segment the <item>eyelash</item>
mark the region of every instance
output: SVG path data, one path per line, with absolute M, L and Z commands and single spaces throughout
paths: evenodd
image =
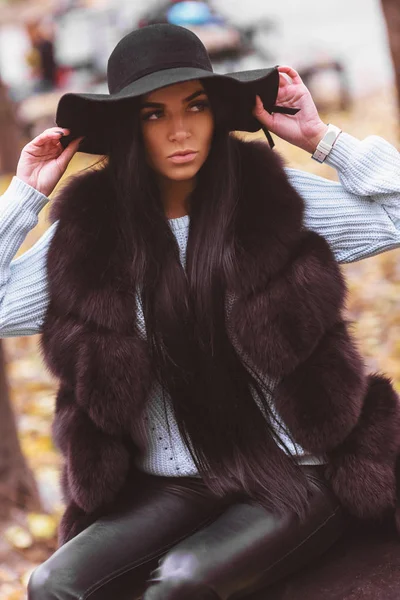
M 205 101 L 199 101 L 189 106 L 189 108 L 192 108 L 196 106 L 201 108 L 201 110 L 197 112 L 202 112 L 205 108 L 209 107 L 209 102 Z M 146 121 L 150 120 L 150 117 L 154 115 L 158 115 L 162 114 L 162 110 L 155 110 L 153 111 L 148 113 L 142 116 L 142 120 Z

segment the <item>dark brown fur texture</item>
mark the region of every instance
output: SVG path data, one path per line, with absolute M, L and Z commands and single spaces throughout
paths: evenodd
M 237 265 L 235 274 L 227 277 L 225 289 L 235 297 L 228 321 L 244 351 L 261 371 L 280 380 L 275 396 L 276 406 L 296 441 L 309 451 L 328 456 L 330 477 L 335 493 L 351 512 L 362 517 L 377 516 L 396 505 L 396 461 L 400 445 L 400 419 L 399 400 L 387 378 L 381 375 L 368 376 L 342 314 L 346 296 L 346 285 L 327 242 L 320 236 L 303 228 L 303 201 L 288 181 L 279 159 L 265 144 L 235 140 L 241 163 L 241 186 L 237 211 L 235 238 Z M 106 169 L 81 174 L 72 179 L 58 195 L 52 206 L 52 219 L 60 221 L 48 254 L 50 302 L 41 340 L 43 355 L 49 368 L 60 380 L 53 431 L 56 442 L 65 458 L 62 482 L 67 508 L 60 525 L 60 544 L 64 543 L 84 528 L 123 491 L 135 451 L 131 433 L 144 408 L 151 383 L 151 370 L 145 342 L 139 335 L 136 320 L 136 297 L 131 285 L 129 250 L 122 232 L 128 227 L 123 211 L 113 194 Z M 281 460 L 278 447 L 271 443 L 271 451 L 266 460 L 271 469 L 271 485 L 280 486 L 277 468 Z M 291 477 L 289 468 L 282 477 Z

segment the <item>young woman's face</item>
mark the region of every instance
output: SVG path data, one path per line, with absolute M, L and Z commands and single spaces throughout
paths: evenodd
M 140 112 L 142 130 L 147 161 L 157 174 L 170 180 L 180 181 L 193 179 L 207 158 L 210 149 L 214 126 L 214 121 L 208 99 L 203 86 L 199 80 L 195 80 L 176 84 L 160 89 L 143 96 Z M 186 152 L 192 151 L 185 156 L 172 156 L 177 152 Z

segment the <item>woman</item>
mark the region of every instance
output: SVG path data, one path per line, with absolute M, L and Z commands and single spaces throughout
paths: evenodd
M 341 316 L 345 285 L 325 239 L 310 229 L 314 222 L 330 237 L 338 259 L 352 260 L 398 246 L 399 183 L 381 175 L 399 170 L 398 154 L 390 145 L 376 137 L 369 150 L 349 136 L 335 134 L 332 164 L 351 147 L 339 172 L 347 186 L 289 171 L 290 179 L 309 201 L 307 228 L 303 227 L 303 201 L 266 145 L 244 143 L 229 136 L 231 129 L 256 130 L 251 114 L 257 89 L 276 114 L 268 115 L 258 99 L 253 111 L 260 124 L 314 154 L 326 130 L 305 87 L 293 69 L 281 68 L 293 77 L 292 87 L 281 77 L 278 92 L 269 78 L 276 70 L 244 76 L 253 88 L 213 77 L 204 48 L 192 33 L 166 24 L 133 32 L 121 41 L 108 61 L 111 100 L 68 94 L 60 104 L 57 119 L 75 139 L 63 150 L 58 127 L 48 130 L 24 147 L 15 179 L 2 199 L 2 336 L 42 332 L 41 347 L 48 367 L 60 379 L 53 433 L 65 460 L 61 482 L 67 507 L 60 528 L 61 547 L 33 573 L 29 583 L 29 598 L 81 597 L 208 598 L 244 597 L 310 562 L 336 541 L 345 524 L 343 507 L 361 517 L 377 517 L 397 507 L 395 471 L 400 445 L 399 401 L 388 380 L 380 375 L 367 376 Z M 52 226 L 28 254 L 8 264 L 81 142 L 85 133 L 82 150 L 107 152 L 99 169 L 78 175 L 52 202 Z M 300 115 L 281 116 L 275 98 Z M 347 221 L 345 235 L 342 221 L 345 212 L 358 217 Z M 352 238 L 362 222 L 362 242 Z M 359 196 L 347 189 L 359 185 Z M 326 222 L 327 210 L 335 214 Z

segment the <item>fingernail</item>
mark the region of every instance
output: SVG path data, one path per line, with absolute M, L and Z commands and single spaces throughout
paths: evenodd
M 59 131 L 56 132 L 62 136 L 64 136 L 64 132 L 59 130 Z

